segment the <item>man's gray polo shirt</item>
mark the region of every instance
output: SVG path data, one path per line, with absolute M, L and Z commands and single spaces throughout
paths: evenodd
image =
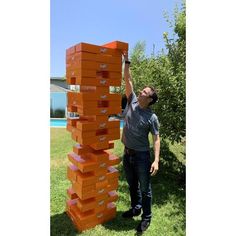
M 137 98 L 134 92 L 133 91 L 128 99 L 128 102 L 125 109 L 123 113 L 124 121 L 124 125 L 122 137 L 122 140 L 121 140 L 126 147 L 132 149 L 139 151 L 146 151 L 150 149 L 150 146 L 148 136 L 148 135 L 150 131 L 153 135 L 157 135 L 159 132 L 159 124 L 157 116 L 154 114 L 150 108 L 142 109 L 139 107 L 138 103 Z

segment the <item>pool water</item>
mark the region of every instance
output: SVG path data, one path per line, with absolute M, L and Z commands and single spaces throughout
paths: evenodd
M 67 121 L 68 120 L 60 119 L 50 119 L 50 127 L 66 127 Z
M 62 119 L 50 119 L 50 127 L 66 127 L 67 121 L 68 120 Z M 124 122 L 123 120 L 120 120 L 120 128 L 123 128 Z

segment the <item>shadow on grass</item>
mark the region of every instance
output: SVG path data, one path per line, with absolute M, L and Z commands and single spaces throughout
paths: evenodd
M 178 160 L 174 153 L 170 151 L 169 146 L 167 142 L 163 141 L 162 144 L 159 170 L 156 176 L 152 177 L 151 182 L 152 180 L 153 200 L 153 204 L 157 204 L 159 206 L 166 203 L 170 200 L 170 196 L 173 195 L 175 200 L 178 200 L 180 208 L 185 211 L 185 184 L 186 170 L 185 165 Z M 151 153 L 151 154 L 153 158 L 153 153 Z
M 78 235 L 84 233 L 78 231 L 73 224 L 71 220 L 65 212 L 62 213 L 51 216 L 50 221 L 50 226 L 51 236 L 73 236 Z M 121 211 L 117 211 L 116 216 L 114 219 L 110 221 L 103 224 L 102 225 L 106 228 L 111 230 L 120 231 L 126 231 L 135 229 L 137 227 L 138 221 L 134 219 L 125 219 L 121 217 L 122 213 Z
M 122 215 L 123 212 L 121 211 L 117 211 L 116 213 L 116 217 L 114 219 L 103 224 L 104 227 L 110 230 L 119 231 L 124 231 L 135 230 L 139 221 L 138 220 L 134 218 L 128 219 L 123 218 Z
M 73 224 L 71 220 L 65 212 L 51 216 L 50 221 L 50 231 L 51 231 L 50 235 L 53 236 L 74 236 L 80 234 L 77 230 Z
M 170 201 L 174 201 L 177 208 L 177 212 L 171 214 L 185 214 L 185 184 L 186 170 L 185 165 L 178 160 L 176 156 L 169 148 L 169 145 L 164 139 L 161 144 L 161 148 L 159 169 L 156 176 L 151 177 L 153 197 L 153 205 L 157 205 L 159 207 L 165 204 Z M 128 185 L 127 187 L 124 171 L 121 163 L 118 168 L 120 174 L 119 181 L 119 186 L 118 190 L 122 193 L 126 193 L 129 196 Z M 126 197 L 120 193 L 120 197 L 129 207 L 130 203 L 130 197 Z M 154 159 L 154 154 L 151 150 L 151 154 L 152 162 Z

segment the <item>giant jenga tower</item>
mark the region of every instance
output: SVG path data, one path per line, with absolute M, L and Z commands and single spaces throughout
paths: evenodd
M 114 147 L 113 140 L 120 138 L 120 121 L 116 119 L 109 119 L 111 115 L 121 113 L 121 94 L 110 93 L 109 86 L 120 86 L 122 75 L 122 51 L 128 51 L 128 44 L 119 41 L 116 41 L 100 46 L 84 43 L 78 44 L 66 50 L 66 76 L 68 85 L 80 85 L 79 91 L 69 91 L 67 94 L 67 110 L 77 116 L 73 117 L 68 117 L 67 124 L 67 130 L 71 132 L 72 138 L 78 143 L 73 147 L 73 151 L 67 155 L 71 163 L 68 167 L 67 176 L 73 185 L 67 191 L 69 198 L 67 201 L 67 213 L 74 223 L 79 231 L 91 228 L 97 225 L 108 221 L 115 217 L 116 213 L 116 206 L 114 203 L 118 198 L 116 191 L 118 187 L 118 170 L 112 166 L 119 164 L 119 158 L 107 150 Z

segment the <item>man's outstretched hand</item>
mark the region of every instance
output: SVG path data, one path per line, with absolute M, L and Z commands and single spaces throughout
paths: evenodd
M 152 177 L 153 176 L 156 175 L 157 172 L 159 168 L 159 163 L 155 161 L 154 161 L 151 166 L 150 172 Z
M 128 61 L 128 51 L 123 51 L 122 53 L 125 61 Z

